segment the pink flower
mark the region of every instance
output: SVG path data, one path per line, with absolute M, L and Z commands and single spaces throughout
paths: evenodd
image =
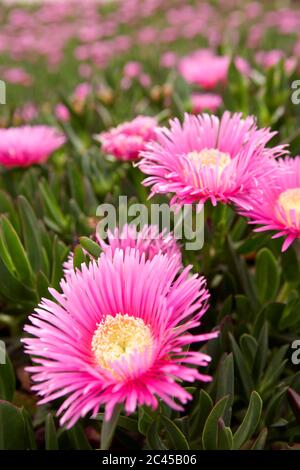
M 103 240 L 97 232 L 96 235 L 96 240 L 104 252 L 112 251 L 113 255 L 117 249 L 121 249 L 125 251 L 128 248 L 134 248 L 139 251 L 141 258 L 144 254 L 146 260 L 151 260 L 156 254 L 166 254 L 171 257 L 176 253 L 180 268 L 182 265 L 181 254 L 180 249 L 172 233 L 169 233 L 165 230 L 160 233 L 157 225 L 145 225 L 138 231 L 136 224 L 125 224 L 121 230 L 117 227 L 112 231 L 107 231 L 107 242 Z M 70 253 L 67 260 L 63 263 L 63 268 L 65 275 L 67 275 L 74 270 L 73 257 L 73 253 Z
M 163 53 L 160 59 L 160 64 L 162 67 L 171 68 L 175 67 L 177 61 L 177 57 L 175 53 L 171 51 L 166 51 L 168 52 Z
M 126 122 L 112 129 L 107 132 L 103 132 L 95 137 L 101 142 L 103 153 L 114 155 L 117 159 L 125 161 L 130 160 L 136 160 L 139 156 L 140 152 L 145 149 L 145 146 L 147 142 L 155 138 L 155 129 L 157 125 L 157 122 L 155 118 L 146 116 L 139 116 L 129 122 Z
M 84 78 L 87 79 L 89 79 L 91 77 L 92 73 L 92 69 L 91 65 L 85 63 L 81 63 L 79 67 L 79 75 Z
M 142 73 L 139 77 L 139 82 L 141 86 L 145 88 L 149 88 L 151 84 L 151 79 L 150 75 L 146 74 L 147 73 Z
M 215 112 L 216 110 L 222 106 L 223 102 L 222 98 L 219 95 L 211 93 L 193 93 L 191 97 L 192 111 L 196 114 L 203 112 L 203 111 L 207 110 L 211 112 Z
M 18 167 L 25 167 L 45 162 L 53 152 L 63 145 L 66 138 L 53 127 L 41 125 L 35 126 L 27 126 L 13 127 L 6 129 L 0 129 L 0 164 L 7 168 Z
M 91 93 L 92 92 L 92 88 L 91 84 L 85 82 L 78 85 L 77 86 L 74 91 L 74 99 L 84 102 Z
M 198 334 L 193 335 L 188 331 L 199 326 L 201 317 L 207 309 L 208 294 L 205 279 L 196 275 L 190 276 L 188 267 L 179 275 L 177 257 L 158 254 L 151 260 L 141 259 L 139 252 L 128 248 L 125 252 L 117 249 L 114 254 L 102 254 L 99 260 L 71 274 L 69 278 L 61 281 L 62 294 L 53 289 L 49 289 L 56 302 L 44 298 L 39 306 L 29 318 L 31 323 L 23 329 L 34 337 L 23 339 L 26 352 L 31 355 L 34 365 L 28 368 L 34 382 L 33 390 L 42 397 L 40 404 L 65 397 L 57 413 L 60 417 L 60 424 L 70 428 L 79 418 L 91 413 L 94 417 L 101 406 L 105 405 L 105 419 L 109 420 L 116 405 L 123 402 L 127 414 L 134 412 L 137 406 L 146 405 L 156 409 L 159 398 L 178 411 L 192 397 L 177 381 L 192 382 L 196 380 L 209 381 L 210 377 L 199 372 L 195 366 L 206 366 L 210 360 L 209 356 L 197 351 L 187 350 L 186 346 L 216 337 L 218 333 Z
M 27 103 L 22 107 L 21 112 L 22 117 L 25 122 L 29 122 L 32 121 L 38 117 L 38 110 L 37 106 L 33 103 L 29 103 L 31 102 Z
M 131 61 L 124 66 L 124 68 L 123 73 L 125 77 L 130 78 L 135 78 L 139 76 L 142 72 L 142 67 L 140 63 L 139 62 Z
M 241 214 L 251 219 L 250 223 L 262 226 L 254 230 L 258 232 L 272 230 L 278 232 L 271 238 L 277 238 L 282 236 L 286 237 L 282 247 L 282 251 L 286 251 L 291 244 L 298 238 L 300 238 L 300 157 L 281 159 L 277 162 L 277 179 L 272 183 L 266 178 L 262 180 L 258 188 L 252 191 L 250 197 L 251 208 L 247 210 L 241 210 Z
M 1 75 L 3 76 L 4 80 L 5 80 L 10 83 L 18 85 L 28 86 L 32 85 L 33 81 L 32 77 L 23 69 L 20 67 L 15 67 L 13 68 L 7 69 L 3 71 Z
M 179 71 L 187 82 L 200 86 L 204 89 L 209 90 L 215 87 L 219 84 L 225 84 L 227 80 L 228 70 L 230 63 L 230 57 L 226 56 L 221 56 L 215 55 L 210 49 L 201 49 L 185 57 L 179 61 Z M 248 74 L 250 69 L 246 61 L 241 58 L 235 58 L 235 65 L 242 74 Z
M 58 103 L 55 107 L 55 115 L 58 120 L 64 122 L 68 122 L 70 119 L 70 113 L 67 107 L 62 103 Z
M 152 186 L 152 195 L 158 193 L 175 193 L 170 203 L 180 204 L 196 202 L 203 203 L 209 199 L 214 206 L 219 201 L 223 203 L 237 202 L 248 207 L 246 196 L 259 179 L 269 173 L 274 171 L 273 158 L 284 153 L 284 147 L 267 148 L 266 145 L 274 135 L 269 129 L 258 129 L 253 117 L 242 119 L 241 114 L 225 112 L 220 120 L 217 116 L 205 114 L 197 116 L 186 114 L 182 126 L 177 119 L 169 121 L 171 128 L 159 128 L 156 133 L 158 141 L 150 143 L 142 154 L 138 166 L 145 174 L 150 175 L 143 183 L 147 186 Z

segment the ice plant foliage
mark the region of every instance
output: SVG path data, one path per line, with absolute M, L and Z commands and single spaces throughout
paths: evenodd
M 196 116 L 186 114 L 182 125 L 178 119 L 170 120 L 170 128 L 159 128 L 157 132 L 157 141 L 148 143 L 146 151 L 142 152 L 138 166 L 145 174 L 150 175 L 143 183 L 147 186 L 152 186 L 152 194 L 159 193 L 175 193 L 171 202 L 180 204 L 196 202 L 203 203 L 209 199 L 214 206 L 219 201 L 223 203 L 237 203 L 241 206 L 249 207 L 247 197 L 251 189 L 257 187 L 261 179 L 274 172 L 274 158 L 285 153 L 284 146 L 268 148 L 267 144 L 275 134 L 268 129 L 258 129 L 254 118 L 250 116 L 245 119 L 238 113 L 232 115 L 226 111 L 221 119 L 213 115 L 204 114 Z
M 54 128 L 44 125 L 38 125 L 36 126 L 27 126 L 13 127 L 6 129 L 0 129 L 0 165 L 8 168 L 17 167 L 27 167 L 36 164 L 44 163 L 55 150 L 62 146 L 65 141 L 65 137 Z
M 155 138 L 155 133 L 154 131 L 157 126 L 156 118 L 144 116 L 139 116 L 129 122 L 126 122 L 106 132 L 102 133 L 95 137 L 101 142 L 103 152 L 111 155 L 120 160 L 136 160 L 139 156 L 140 152 L 145 149 L 145 146 L 147 142 Z
M 285 240 L 282 247 L 282 251 L 286 251 L 291 244 L 298 238 L 300 238 L 300 156 L 293 158 L 280 159 L 277 164 L 277 177 L 275 183 L 270 184 L 267 178 L 262 180 L 262 184 L 259 189 L 251 194 L 251 209 L 246 211 L 242 210 L 242 214 L 250 218 L 252 224 L 257 224 L 262 226 L 254 230 L 259 232 L 271 230 L 276 231 L 272 238 L 276 238 L 284 236 Z
M 64 400 L 58 411 L 61 425 L 71 426 L 81 417 L 90 413 L 95 416 L 101 406 L 105 405 L 105 418 L 109 420 L 116 404 L 123 403 L 126 413 L 132 413 L 139 404 L 157 408 L 159 398 L 177 411 L 192 397 L 177 381 L 192 382 L 196 380 L 209 381 L 210 377 L 198 371 L 197 367 L 207 365 L 211 357 L 198 351 L 186 350 L 186 346 L 216 337 L 218 333 L 193 334 L 189 331 L 200 325 L 200 319 L 207 309 L 209 296 L 204 278 L 197 275 L 190 275 L 190 266 L 179 273 L 177 256 L 159 254 L 147 260 L 137 250 L 128 248 L 125 252 L 116 248 L 114 253 L 103 253 L 97 262 L 82 266 L 82 271 L 72 272 L 68 278 L 61 281 L 62 294 L 53 289 L 49 290 L 57 303 L 44 298 L 37 309 L 29 318 L 31 323 L 25 326 L 25 331 L 32 336 L 24 339 L 26 353 L 31 355 L 34 365 L 28 368 L 34 382 L 33 390 L 41 396 L 40 405 L 64 396 Z

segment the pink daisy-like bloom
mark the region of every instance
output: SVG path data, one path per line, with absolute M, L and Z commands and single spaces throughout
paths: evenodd
M 139 251 L 140 256 L 144 255 L 146 260 L 150 260 L 157 254 L 166 254 L 171 257 L 176 253 L 179 267 L 182 267 L 181 252 L 179 247 L 172 233 L 167 232 L 166 230 L 159 232 L 158 226 L 152 225 L 144 225 L 141 230 L 137 230 L 137 226 L 134 224 L 125 224 L 121 230 L 117 227 L 112 231 L 107 231 L 107 241 L 101 238 L 97 232 L 96 235 L 96 239 L 103 251 L 106 252 L 111 250 L 112 254 L 118 249 L 126 250 L 128 248 L 134 248 Z M 64 274 L 67 276 L 74 270 L 74 257 L 72 251 L 63 265 Z
M 241 210 L 241 214 L 251 219 L 250 223 L 262 226 L 254 230 L 258 232 L 267 231 L 277 231 L 271 238 L 286 237 L 282 247 L 282 251 L 286 251 L 293 242 L 300 237 L 300 156 L 293 158 L 280 159 L 277 163 L 277 176 L 275 181 L 270 184 L 268 178 L 263 179 L 258 189 L 250 194 L 251 202 L 251 208 L 248 210 Z
M 170 120 L 170 129 L 164 127 L 157 130 L 157 141 L 150 142 L 137 165 L 144 173 L 150 176 L 143 181 L 146 186 L 152 186 L 151 195 L 158 193 L 175 193 L 170 204 L 176 203 L 181 204 L 197 202 L 202 203 L 210 199 L 214 206 L 219 201 L 223 203 L 238 203 L 242 206 L 249 207 L 247 196 L 252 188 L 258 184 L 259 179 L 274 172 L 273 158 L 286 153 L 283 145 L 267 149 L 266 145 L 276 133 L 266 129 L 258 129 L 254 118 L 250 116 L 245 119 L 238 113 L 232 115 L 226 111 L 221 119 L 213 115 L 204 114 L 196 116 L 186 114 L 182 125 L 178 119 Z
M 19 167 L 27 167 L 36 164 L 40 164 L 45 162 L 53 152 L 63 145 L 65 141 L 65 137 L 54 128 L 44 125 L 38 125 L 36 126 L 25 126 L 6 128 L 0 129 L 0 165 L 8 168 Z
M 193 93 L 191 96 L 192 113 L 198 114 L 204 111 L 208 111 L 213 112 L 217 111 L 217 109 L 221 107 L 223 103 L 221 96 L 211 93 Z
M 136 160 L 139 156 L 140 152 L 145 149 L 145 146 L 147 142 L 155 138 L 155 130 L 157 126 L 157 122 L 155 118 L 146 116 L 138 116 L 130 122 L 126 122 L 116 127 L 111 129 L 107 132 L 103 132 L 95 138 L 101 142 L 103 152 L 112 155 L 119 160 L 128 161 Z
M 159 254 L 147 261 L 137 250 L 128 248 L 126 252 L 117 249 L 113 255 L 103 253 L 99 260 L 72 273 L 67 280 L 61 280 L 62 294 L 53 289 L 49 289 L 57 303 L 44 298 L 29 319 L 31 323 L 25 326 L 25 331 L 34 337 L 23 339 L 25 350 L 32 358 L 34 365 L 28 368 L 34 382 L 33 389 L 43 398 L 38 403 L 42 404 L 65 397 L 57 413 L 60 418 L 60 424 L 70 428 L 79 418 L 91 413 L 94 417 L 101 406 L 105 405 L 105 419 L 110 420 L 115 405 L 123 403 L 126 413 L 133 413 L 137 406 L 147 405 L 155 409 L 159 398 L 178 411 L 192 397 L 177 381 L 192 382 L 196 380 L 209 381 L 210 377 L 199 372 L 196 367 L 208 365 L 210 357 L 198 351 L 186 350 L 186 346 L 196 342 L 208 340 L 217 336 L 216 332 L 193 335 L 188 331 L 200 325 L 200 319 L 207 309 L 208 294 L 204 277 L 189 274 L 190 266 L 179 275 L 177 258 Z

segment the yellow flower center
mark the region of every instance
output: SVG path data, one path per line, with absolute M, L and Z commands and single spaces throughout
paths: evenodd
M 294 225 L 298 225 L 299 221 L 299 217 L 293 218 L 292 217 L 291 211 L 295 211 L 297 216 L 300 212 L 300 188 L 292 188 L 284 191 L 279 195 L 277 202 L 280 207 L 284 212 L 286 217 L 286 221 L 282 220 L 283 224 L 284 223 L 288 222 L 290 226 Z M 281 213 L 279 215 L 280 221 L 282 218 Z
M 300 188 L 294 188 L 292 189 L 288 189 L 281 193 L 278 199 L 278 202 L 285 212 L 288 213 L 292 210 L 295 210 L 296 212 L 300 212 Z
M 144 352 L 147 348 L 151 349 L 153 343 L 151 331 L 150 327 L 144 323 L 142 319 L 119 313 L 114 316 L 108 314 L 105 318 L 98 326 L 94 333 L 92 340 L 92 350 L 97 362 L 101 367 L 112 371 L 111 363 L 123 359 L 127 359 L 135 352 Z
M 197 170 L 204 168 L 218 169 L 218 173 L 221 174 L 226 167 L 231 163 L 231 158 L 229 154 L 218 150 L 213 148 L 209 149 L 205 148 L 199 152 L 195 150 L 187 154 L 188 158 L 195 166 Z

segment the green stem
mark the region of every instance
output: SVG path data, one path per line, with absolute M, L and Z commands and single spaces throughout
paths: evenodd
M 110 446 L 117 426 L 122 406 L 121 404 L 117 404 L 114 408 L 111 419 L 108 421 L 103 420 L 101 431 L 101 440 L 100 449 L 103 450 L 108 450 Z

